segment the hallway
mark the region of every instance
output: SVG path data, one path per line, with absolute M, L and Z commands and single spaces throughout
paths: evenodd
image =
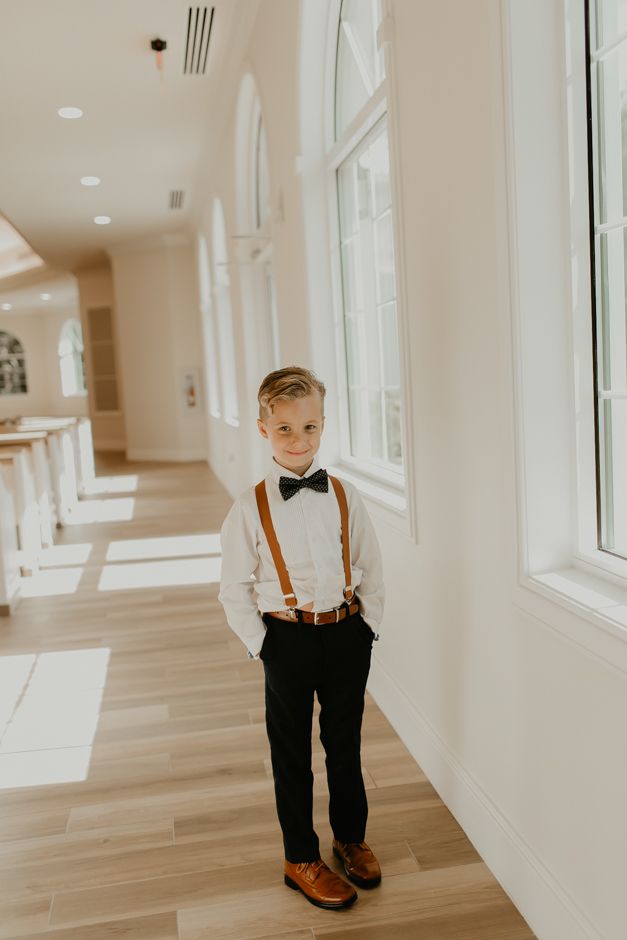
M 0 622 L 0 700 L 3 722 L 0 779 L 0 937 L 99 940 L 123 934 L 127 940 L 211 940 L 342 938 L 401 940 L 530 940 L 534 936 L 369 695 L 364 719 L 363 766 L 370 807 L 368 838 L 381 860 L 385 880 L 375 892 L 361 891 L 356 907 L 340 913 L 318 910 L 282 885 L 282 843 L 276 815 L 264 717 L 262 664 L 249 661 L 239 640 L 229 631 L 216 598 L 220 524 L 231 501 L 205 464 L 128 463 L 102 453 L 97 460 L 98 490 L 82 504 L 86 522 L 64 529 L 42 575 L 11 618 Z M 314 737 L 315 817 L 325 859 L 336 867 L 330 848 L 324 756 L 316 733 Z

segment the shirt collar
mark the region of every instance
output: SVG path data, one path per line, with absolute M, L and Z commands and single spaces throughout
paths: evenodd
M 280 476 L 284 476 L 298 479 L 302 478 L 298 474 L 284 467 L 277 463 L 273 456 L 270 457 L 269 476 L 278 484 Z M 309 468 L 303 475 L 303 477 L 308 477 L 317 471 L 320 467 L 319 455 L 316 453 Z

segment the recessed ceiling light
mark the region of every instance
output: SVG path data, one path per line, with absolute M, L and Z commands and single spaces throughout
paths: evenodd
M 104 216 L 98 216 L 94 217 L 94 221 L 96 224 L 103 225 L 109 224 L 111 222 L 111 218 L 108 216 L 102 215 Z
M 101 183 L 101 179 L 95 176 L 85 176 L 80 179 L 81 184 L 85 186 L 96 186 Z
M 83 112 L 80 108 L 76 107 L 61 107 L 57 113 L 62 117 L 68 119 L 75 119 L 79 118 L 83 116 Z
M 42 300 L 50 300 L 51 298 L 51 294 L 49 293 L 42 293 L 41 292 L 40 297 Z
M 8 303 L 3 303 L 1 306 L 3 310 L 11 310 L 12 308 L 12 304 Z

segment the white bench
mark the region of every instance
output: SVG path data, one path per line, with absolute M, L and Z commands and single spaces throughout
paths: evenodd
M 0 461 L 0 616 L 10 615 L 12 606 L 19 596 L 20 570 L 15 508 L 12 490 L 12 466 L 5 461 Z

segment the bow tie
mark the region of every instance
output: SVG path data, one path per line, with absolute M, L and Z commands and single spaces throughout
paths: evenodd
M 279 488 L 284 500 L 287 500 L 303 487 L 308 487 L 321 492 L 328 492 L 328 475 L 326 469 L 320 469 L 310 476 L 297 478 L 281 476 L 279 479 Z

